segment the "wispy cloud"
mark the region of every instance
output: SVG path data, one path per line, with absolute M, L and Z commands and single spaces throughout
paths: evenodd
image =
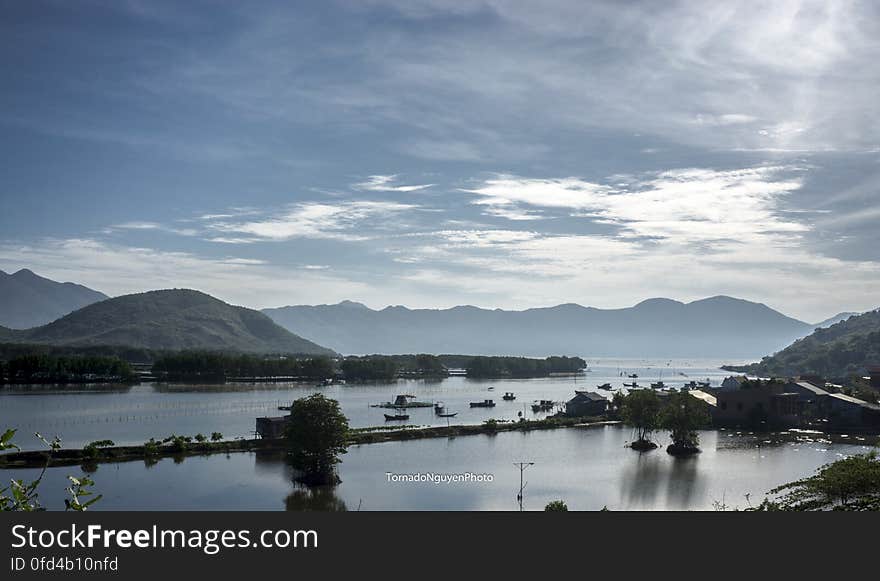
M 92 239 L 49 239 L 26 245 L 0 244 L 0 263 L 7 265 L 25 265 L 44 275 L 57 280 L 73 280 L 114 296 L 147 290 L 166 288 L 192 288 L 206 292 L 232 303 L 257 308 L 312 301 L 317 291 L 329 300 L 341 300 L 354 296 L 373 297 L 368 285 L 304 265 L 300 267 L 281 267 L 260 259 L 233 256 L 207 257 L 187 252 L 172 252 L 151 248 L 116 245 Z
M 418 208 L 416 205 L 385 201 L 351 201 L 338 203 L 308 202 L 296 204 L 284 211 L 278 216 L 242 222 L 220 221 L 210 223 L 208 227 L 218 232 L 248 235 L 243 240 L 251 241 L 255 239 L 274 241 L 283 241 L 297 238 L 330 239 L 349 241 L 359 241 L 369 238 L 365 233 L 371 225 L 376 226 L 375 221 L 383 222 L 400 213 Z M 220 237 L 219 242 L 232 243 L 243 238 Z
M 435 184 L 405 185 L 401 185 L 397 184 L 398 175 L 393 174 L 391 175 L 371 175 L 364 181 L 354 184 L 355 188 L 363 191 L 386 192 L 400 192 L 405 193 L 418 191 L 427 189 Z
M 112 233 L 115 231 L 157 231 L 166 232 L 183 236 L 194 236 L 198 235 L 198 230 L 193 228 L 181 228 L 153 222 L 133 221 L 119 224 L 113 225 L 105 229 L 105 233 Z

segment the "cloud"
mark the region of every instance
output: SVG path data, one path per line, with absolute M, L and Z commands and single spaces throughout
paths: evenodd
M 370 175 L 365 181 L 354 184 L 354 188 L 365 191 L 386 192 L 400 192 L 405 193 L 419 191 L 429 188 L 435 184 L 409 185 L 395 185 L 398 176 L 395 174 L 390 175 Z
M 55 280 L 73 280 L 114 296 L 154 289 L 169 288 L 191 288 L 201 290 L 231 303 L 256 308 L 308 302 L 321 295 L 331 300 L 341 300 L 354 296 L 373 296 L 369 285 L 314 269 L 307 264 L 300 267 L 281 267 L 260 259 L 230 256 L 224 257 L 207 257 L 187 252 L 172 252 L 151 248 L 114 245 L 91 239 L 46 239 L 30 245 L 0 244 L 0 263 L 26 266 Z
M 194 236 L 198 235 L 198 230 L 191 228 L 178 228 L 165 225 L 154 222 L 134 221 L 113 225 L 105 229 L 105 233 L 112 233 L 115 231 L 157 231 L 166 232 L 183 236 Z
M 243 240 L 249 242 L 255 240 L 282 241 L 300 238 L 323 239 L 333 239 L 347 241 L 361 241 L 369 238 L 364 233 L 368 223 L 383 222 L 402 212 L 415 209 L 416 205 L 382 201 L 352 201 L 332 204 L 321 202 L 305 202 L 294 205 L 284 212 L 280 216 L 242 222 L 217 221 L 209 224 L 209 228 L 225 233 L 248 235 L 243 238 L 221 237 L 213 240 L 229 243 Z
M 734 239 L 742 242 L 752 238 L 783 233 L 790 236 L 808 230 L 804 224 L 781 216 L 777 211 L 784 196 L 801 188 L 800 168 L 787 166 L 761 166 L 734 170 L 694 169 L 670 170 L 610 185 L 589 182 L 578 178 L 540 179 L 503 176 L 487 180 L 479 187 L 465 190 L 479 197 L 472 203 L 488 207 L 491 214 L 497 216 L 509 211 L 515 218 L 524 206 L 558 210 L 596 223 L 617 226 L 621 237 L 674 240 L 679 243 L 701 243 Z

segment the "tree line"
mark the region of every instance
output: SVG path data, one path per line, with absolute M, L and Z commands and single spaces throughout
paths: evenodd
M 466 369 L 467 376 L 474 378 L 503 378 L 507 377 L 518 378 L 543 377 L 555 373 L 576 373 L 586 368 L 586 361 L 579 357 L 552 356 L 544 359 L 537 359 L 521 357 L 506 357 L 482 356 L 469 359 Z
M 224 381 L 235 378 L 262 379 L 285 377 L 310 379 L 315 380 L 333 377 L 335 372 L 333 361 L 328 357 L 297 358 L 290 356 L 264 356 L 249 354 L 233 354 L 198 351 L 185 351 L 161 356 L 152 364 L 152 373 L 158 380 L 179 381 Z
M 91 356 L 58 356 L 43 354 L 30 354 L 16 357 L 6 361 L 0 361 L 0 384 L 44 384 L 67 383 L 129 383 L 137 380 L 137 375 L 127 362 L 117 357 Z

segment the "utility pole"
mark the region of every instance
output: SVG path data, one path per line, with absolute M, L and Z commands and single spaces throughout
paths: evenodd
M 530 466 L 534 466 L 534 462 L 515 462 L 514 466 L 518 467 L 520 471 L 520 483 L 519 492 L 517 496 L 517 499 L 519 506 L 520 513 L 523 511 L 523 493 L 525 485 L 523 479 L 523 474 L 525 469 Z

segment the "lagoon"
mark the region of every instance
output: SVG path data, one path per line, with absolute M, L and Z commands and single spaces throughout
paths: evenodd
M 575 389 L 597 391 L 597 386 L 607 382 L 618 388 L 630 380 L 620 374 L 636 373 L 642 386 L 661 377 L 667 383 L 678 386 L 689 380 L 709 380 L 717 386 L 728 373 L 719 369 L 720 361 L 607 359 L 590 361 L 590 372 L 577 377 L 555 377 L 515 380 L 471 380 L 460 376 L 441 380 L 402 380 L 391 383 L 368 383 L 323 386 L 291 383 L 248 383 L 219 385 L 147 384 L 132 386 L 38 386 L 32 387 L 10 386 L 0 389 L 0 425 L 18 428 L 16 441 L 24 449 L 40 449 L 42 445 L 32 432 L 61 437 L 64 447 L 81 447 L 92 441 L 110 439 L 118 445 L 138 445 L 152 437 L 159 439 L 172 434 L 192 435 L 219 431 L 228 439 L 253 437 L 256 416 L 283 416 L 278 407 L 316 392 L 338 400 L 352 427 L 385 425 L 383 409 L 369 406 L 391 400 L 398 394 L 413 394 L 420 400 L 445 402 L 448 411 L 459 413 L 451 422 L 455 424 L 477 424 L 491 418 L 514 420 L 521 411 L 527 419 L 546 417 L 547 412 L 533 413 L 529 405 L 535 400 L 548 399 L 561 403 L 573 397 Z M 419 425 L 446 425 L 447 419 L 436 417 L 432 408 L 409 409 L 410 420 L 403 423 Z M 495 408 L 469 408 L 469 402 L 495 399 Z M 517 400 L 510 402 L 501 399 L 507 391 L 516 393 Z
M 787 433 L 763 434 L 729 431 L 702 431 L 702 454 L 682 460 L 670 456 L 662 449 L 640 453 L 624 447 L 632 435 L 629 429 L 617 425 L 591 428 L 575 428 L 362 445 L 351 447 L 340 466 L 341 484 L 334 489 L 308 491 L 293 483 L 292 472 L 281 455 L 270 453 L 238 453 L 187 458 L 178 463 L 167 457 L 151 467 L 140 461 L 100 465 L 93 475 L 97 490 L 106 495 L 94 508 L 98 510 L 286 510 L 344 508 L 357 510 L 516 510 L 520 474 L 513 462 L 534 461 L 525 473 L 525 510 L 540 510 L 550 500 L 564 499 L 571 510 L 712 510 L 724 504 L 730 509 L 758 504 L 767 491 L 777 485 L 806 476 L 823 464 L 871 449 L 872 440 L 862 436 L 847 436 L 834 442 L 819 434 Z M 41 488 L 41 497 L 49 508 L 62 509 L 66 474 L 80 474 L 76 466 L 50 468 Z M 393 481 L 388 474 L 466 474 L 491 475 L 493 481 L 448 483 Z M 3 477 L 34 477 L 36 469 L 3 471 Z M 669 443 L 661 434 L 660 443 Z
M 703 452 L 693 458 L 675 459 L 661 449 L 640 454 L 625 447 L 633 435 L 623 426 L 601 426 L 372 444 L 351 447 L 340 465 L 341 484 L 334 489 L 311 493 L 294 484 L 290 467 L 279 453 L 238 453 L 186 458 L 178 463 L 168 457 L 149 467 L 142 461 L 100 465 L 93 476 L 103 498 L 95 510 L 273 510 L 344 507 L 353 510 L 515 510 L 520 475 L 513 462 L 535 462 L 526 471 L 525 510 L 540 510 L 550 500 L 562 499 L 575 510 L 711 510 L 720 506 L 740 509 L 759 502 L 770 488 L 808 475 L 823 464 L 870 449 L 874 439 L 856 435 L 837 437 L 795 432 L 771 434 L 709 430 L 701 433 Z M 140 444 L 151 437 L 221 431 L 227 439 L 252 436 L 255 416 L 283 414 L 276 407 L 318 391 L 339 401 L 353 427 L 384 425 L 382 408 L 369 407 L 406 392 L 426 401 L 444 401 L 450 411 L 458 411 L 454 424 L 476 424 L 490 418 L 515 419 L 520 411 L 530 418 L 547 414 L 533 414 L 528 404 L 537 399 L 568 400 L 576 389 L 592 389 L 606 381 L 620 388 L 627 373 L 637 373 L 643 385 L 660 377 L 671 385 L 708 378 L 715 386 L 728 374 L 717 367 L 722 362 L 649 360 L 591 360 L 591 372 L 579 377 L 478 381 L 455 377 L 444 380 L 321 386 L 297 384 L 176 385 L 148 384 L 129 387 L 7 388 L 0 390 L 0 425 L 19 428 L 17 440 L 25 449 L 39 449 L 40 443 L 28 433 L 35 431 L 62 438 L 66 447 L 80 447 L 93 440 L 112 439 L 119 445 Z M 48 508 L 62 509 L 66 475 L 80 474 L 79 466 L 50 468 L 40 491 Z M 492 475 L 491 481 L 448 483 L 391 481 L 388 475 L 442 475 L 471 473 Z M 446 425 L 427 408 L 410 410 L 412 425 Z M 32 477 L 36 470 L 0 470 L 3 479 Z M 494 398 L 496 408 L 469 408 L 468 402 Z M 516 392 L 517 401 L 503 402 L 504 391 Z M 660 433 L 659 442 L 665 445 L 668 439 Z

